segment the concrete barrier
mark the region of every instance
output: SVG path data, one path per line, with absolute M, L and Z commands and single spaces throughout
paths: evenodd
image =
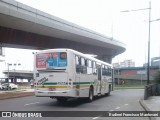
M 160 94 L 160 84 L 149 84 L 151 85 L 147 85 L 145 86 L 144 95 L 144 100 L 147 100 L 149 98 L 147 97 L 154 96 L 159 96 Z

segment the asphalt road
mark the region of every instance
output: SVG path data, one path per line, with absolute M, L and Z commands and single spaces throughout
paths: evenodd
M 139 103 L 139 99 L 143 96 L 144 90 L 127 90 L 123 89 L 125 90 L 120 90 L 112 91 L 110 96 L 104 96 L 97 98 L 93 101 L 91 103 L 87 103 L 84 99 L 71 100 L 64 104 L 59 103 L 54 99 L 47 98 L 43 97 L 39 97 L 31 96 L 19 98 L 10 99 L 0 100 L 0 111 L 48 111 L 144 111 L 144 110 Z M 99 115 L 92 117 L 58 117 L 32 118 L 10 118 L 12 120 L 16 120 L 20 119 L 27 120 L 35 119 L 46 120 L 111 120 L 131 120 L 129 119 L 136 120 L 149 120 L 149 118 L 147 117 L 102 117 L 101 113 L 99 113 Z M 1 120 L 5 119 L 4 120 L 9 118 L 1 118 L 0 119 Z

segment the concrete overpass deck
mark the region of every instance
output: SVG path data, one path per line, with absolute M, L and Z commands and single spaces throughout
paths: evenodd
M 11 70 L 7 71 L 9 70 L 4 70 L 3 72 L 7 77 L 8 75 L 8 71 L 9 73 L 9 77 L 12 78 L 18 78 L 29 79 L 33 79 L 33 71 L 19 70 Z
M 54 16 L 28 6 L 18 2 L 9 0 L 0 0 L 0 46 L 8 47 L 25 48 L 37 49 L 60 48 L 69 48 L 77 50 L 86 53 L 90 53 L 102 56 L 103 55 L 109 56 L 111 58 L 125 51 L 125 44 L 116 40 L 103 35 L 96 32 L 77 25 Z

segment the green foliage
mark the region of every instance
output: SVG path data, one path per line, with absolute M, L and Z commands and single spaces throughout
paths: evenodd
M 160 84 L 160 71 L 158 71 L 155 76 L 154 78 L 154 82 Z

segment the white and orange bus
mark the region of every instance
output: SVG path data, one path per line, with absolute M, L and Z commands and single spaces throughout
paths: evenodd
M 112 81 L 112 66 L 109 64 L 105 62 L 99 60 L 93 57 L 89 57 L 89 56 L 77 51 L 70 49 L 51 49 L 49 50 L 45 50 L 38 52 L 34 54 L 35 58 L 34 62 L 35 64 L 34 69 L 35 67 L 35 74 L 34 74 L 36 82 L 35 93 L 36 97 L 45 97 L 56 98 L 59 102 L 63 102 L 67 100 L 69 98 L 87 98 L 88 101 L 92 101 L 94 96 L 97 96 L 105 94 L 110 94 L 112 85 L 111 83 Z

